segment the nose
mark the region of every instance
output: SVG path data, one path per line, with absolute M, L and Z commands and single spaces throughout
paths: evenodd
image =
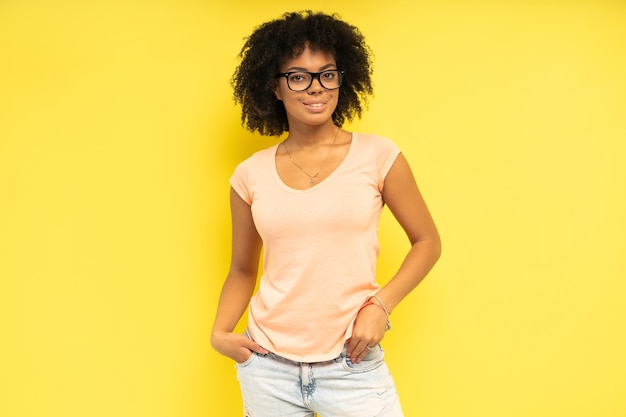
M 307 90 L 309 93 L 313 93 L 320 92 L 324 90 L 324 88 L 321 83 L 320 79 L 321 73 L 320 75 L 319 73 L 314 75 L 312 81 L 311 79 L 311 84 Z

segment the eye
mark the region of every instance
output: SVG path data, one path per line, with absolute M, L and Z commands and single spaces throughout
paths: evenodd
M 306 82 L 310 79 L 310 75 L 305 73 L 294 73 L 289 75 L 289 81 L 295 83 L 299 83 Z
M 327 71 L 321 74 L 324 80 L 332 80 L 337 76 L 337 72 L 335 71 Z

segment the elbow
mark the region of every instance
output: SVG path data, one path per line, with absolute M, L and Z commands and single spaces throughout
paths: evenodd
M 440 236 L 436 235 L 431 238 L 424 241 L 424 246 L 428 247 L 428 251 L 430 255 L 433 265 L 438 261 L 441 256 L 442 250 L 442 246 Z
M 441 256 L 442 252 L 442 248 L 441 239 L 437 236 L 436 242 L 434 243 L 433 252 L 434 260 L 433 258 L 433 263 L 437 262 Z
M 432 242 L 433 247 L 433 251 L 436 255 L 436 261 L 441 256 L 442 250 L 442 245 L 440 236 L 438 232 L 435 232 L 431 239 L 433 243 Z
M 438 261 L 441 256 L 442 252 L 442 246 L 441 239 L 438 233 L 436 231 L 433 233 L 428 235 L 416 237 L 410 240 L 413 247 L 419 247 L 421 252 L 427 253 L 433 265 Z

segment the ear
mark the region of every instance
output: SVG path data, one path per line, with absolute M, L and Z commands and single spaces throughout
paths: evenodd
M 277 99 L 277 100 L 282 101 L 282 95 L 280 91 L 279 84 L 278 80 L 276 80 L 274 84 L 274 93 Z

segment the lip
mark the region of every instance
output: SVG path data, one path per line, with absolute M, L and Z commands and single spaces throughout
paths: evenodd
M 316 112 L 320 112 L 324 110 L 328 102 L 326 101 L 305 101 L 307 102 L 302 102 L 302 103 L 305 107 L 311 111 Z

